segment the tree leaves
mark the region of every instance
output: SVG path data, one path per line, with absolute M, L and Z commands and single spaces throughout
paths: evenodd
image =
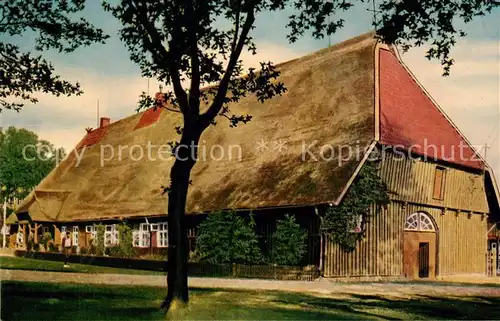
M 76 19 L 72 16 L 84 9 L 85 0 L 65 0 L 49 1 L 27 0 L 10 0 L 0 3 L 0 33 L 4 36 L 20 36 L 29 31 L 35 32 L 38 36 L 35 40 L 35 50 L 40 51 L 50 49 L 54 49 L 62 53 L 69 53 L 83 46 L 88 46 L 94 43 L 103 43 L 108 37 L 102 30 L 94 27 L 85 18 Z M 41 92 L 53 94 L 57 96 L 62 95 L 82 94 L 79 84 L 74 85 L 66 81 L 60 80 L 59 76 L 55 75 L 53 66 L 41 56 L 35 56 L 30 53 L 21 53 L 18 47 L 4 40 L 0 44 L 0 113 L 4 108 L 19 111 L 24 105 L 23 101 L 37 103 L 38 99 L 32 95 L 36 92 Z
M 56 162 L 61 160 L 65 157 L 65 153 L 63 149 L 57 149 L 47 141 L 39 140 L 36 134 L 25 129 L 17 129 L 13 127 L 9 127 L 5 132 L 0 129 L 0 188 L 0 196 L 5 197 L 15 196 L 21 198 L 27 195 L 31 189 L 37 185 L 56 165 Z

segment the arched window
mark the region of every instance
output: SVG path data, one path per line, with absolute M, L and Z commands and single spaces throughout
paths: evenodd
M 428 231 L 433 232 L 435 231 L 435 227 L 432 220 L 431 219 L 426 213 L 422 212 L 417 212 L 408 216 L 405 223 L 404 229 L 410 231 Z

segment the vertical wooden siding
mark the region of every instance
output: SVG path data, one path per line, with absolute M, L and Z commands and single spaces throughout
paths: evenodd
M 347 253 L 338 245 L 325 236 L 325 256 L 324 273 L 325 277 L 391 276 L 403 276 L 403 234 L 406 217 L 412 213 L 422 210 L 432 216 L 437 226 L 438 275 L 456 274 L 485 273 L 486 269 L 485 257 L 487 242 L 486 234 L 487 230 L 487 220 L 482 214 L 469 214 L 462 212 L 457 215 L 456 211 L 449 210 L 444 212 L 439 209 L 427 206 L 405 205 L 400 202 L 391 202 L 386 209 L 382 209 L 377 213 L 372 208 L 369 222 L 365 225 L 366 237 L 360 241 L 353 252 Z
M 381 176 L 387 184 L 390 191 L 395 192 L 391 196 L 393 199 L 410 202 L 486 213 L 488 212 L 488 205 L 485 192 L 484 175 L 477 173 L 473 173 L 458 169 L 441 165 L 438 166 L 446 168 L 444 184 L 444 196 L 443 200 L 433 199 L 433 190 L 436 164 L 419 160 L 411 160 L 389 152 L 385 152 L 380 172 Z
M 350 252 L 346 252 L 337 244 L 333 243 L 327 235 L 325 237 L 325 260 L 324 273 L 325 277 L 392 276 L 399 276 L 403 274 L 402 255 L 402 248 L 403 242 L 402 237 L 403 215 L 398 215 L 397 208 L 398 204 L 390 203 L 386 209 L 381 208 L 378 212 L 372 207 L 369 220 L 365 225 L 366 237 L 361 240 L 354 251 Z

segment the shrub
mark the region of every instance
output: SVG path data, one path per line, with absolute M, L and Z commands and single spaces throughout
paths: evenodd
M 135 253 L 133 245 L 133 232 L 132 228 L 125 223 L 120 223 L 117 227 L 119 238 L 119 243 L 118 247 L 120 248 L 119 255 L 121 257 L 132 257 L 136 254 Z
M 40 251 L 40 244 L 38 243 L 33 243 L 32 246 L 33 250 L 36 252 Z
M 105 230 L 105 226 L 101 223 L 96 226 L 96 240 L 95 238 L 96 245 L 95 243 L 96 249 L 96 255 L 101 256 L 103 256 L 105 253 L 104 236 Z
M 248 219 L 239 216 L 233 211 L 229 212 L 217 212 L 208 216 L 199 226 L 197 242 L 197 250 L 199 251 L 201 260 L 212 264 L 231 263 L 258 263 L 262 262 L 262 255 L 258 244 L 258 240 L 254 231 L 255 223 L 252 216 Z
M 307 232 L 301 229 L 299 224 L 296 221 L 294 216 L 290 216 L 287 214 L 283 220 L 278 220 L 275 233 L 273 235 L 274 244 L 270 261 L 279 265 L 298 265 L 306 252 L 306 244 Z
M 89 247 L 88 250 L 88 254 L 92 255 L 96 255 L 97 248 L 96 247 L 94 243 L 96 242 L 92 242 Z
M 45 232 L 42 237 L 41 239 L 41 243 L 43 244 L 45 251 L 48 251 L 48 242 L 52 240 L 52 236 L 51 233 L 47 232 Z
M 113 245 L 115 246 L 106 247 L 105 250 L 105 254 L 114 257 L 122 257 L 122 253 L 121 249 L 119 245 Z
M 73 254 L 77 254 L 78 250 L 78 247 L 76 246 L 72 246 L 72 250 L 71 253 Z
M 80 253 L 79 254 L 83 255 L 87 255 L 89 253 L 89 249 L 85 247 L 81 247 L 80 249 Z
M 58 248 L 52 240 L 48 242 L 48 251 L 51 252 L 56 253 L 54 252 L 59 252 L 58 249 Z

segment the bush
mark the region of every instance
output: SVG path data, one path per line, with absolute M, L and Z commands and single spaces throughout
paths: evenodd
M 122 223 L 117 226 L 117 227 L 119 238 L 119 243 L 118 247 L 120 248 L 119 255 L 121 257 L 132 257 L 136 254 L 135 253 L 133 245 L 133 231 L 131 227 L 129 227 L 126 223 Z
M 59 252 L 58 248 L 52 240 L 48 242 L 48 251 L 54 253 Z
M 73 254 L 77 254 L 78 250 L 78 247 L 76 246 L 72 246 L 72 250 L 71 253 Z
M 92 255 L 96 255 L 97 249 L 94 243 L 95 242 L 92 242 L 89 247 L 88 250 L 88 254 Z
M 43 244 L 45 251 L 48 251 L 48 242 L 52 240 L 52 236 L 51 233 L 47 232 L 45 232 L 42 237 L 41 240 L 41 244 Z
M 294 216 L 290 216 L 287 214 L 283 220 L 278 220 L 275 233 L 273 235 L 274 244 L 270 261 L 279 265 L 298 265 L 306 252 L 306 244 L 307 232 L 301 229 L 299 224 L 296 221 Z
M 95 238 L 96 246 L 96 255 L 101 256 L 103 256 L 105 253 L 104 236 L 105 230 L 105 226 L 101 223 L 96 226 L 96 240 Z
M 40 244 L 38 243 L 34 243 L 33 242 L 32 247 L 35 252 L 39 252 L 40 250 Z
M 209 215 L 207 219 L 202 222 L 199 227 L 199 234 L 197 240 L 197 249 L 200 254 L 201 261 L 205 261 L 212 264 L 233 263 L 248 263 L 253 264 L 262 262 L 262 255 L 258 244 L 258 240 L 254 231 L 255 223 L 252 216 L 247 220 L 233 212 L 218 212 Z
M 78 254 L 82 255 L 86 255 L 89 254 L 89 249 L 85 247 L 81 247 L 80 249 L 80 253 Z
M 114 257 L 122 257 L 122 253 L 121 249 L 119 245 L 113 245 L 115 246 L 106 247 L 105 250 L 105 254 Z

